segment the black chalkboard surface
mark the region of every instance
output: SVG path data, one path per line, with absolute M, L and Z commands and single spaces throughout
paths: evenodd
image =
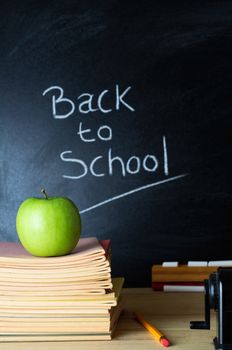
M 232 83 L 232 1 L 113 1 L 32 0 L 12 1 L 2 0 L 0 4 L 0 113 L 1 117 L 0 138 L 0 240 L 17 240 L 15 218 L 18 206 L 27 197 L 40 196 L 40 188 L 45 187 L 49 196 L 69 196 L 80 208 L 83 226 L 82 236 L 94 236 L 111 239 L 113 254 L 113 275 L 125 275 L 127 286 L 149 286 L 151 265 L 156 262 L 174 260 L 178 261 L 228 259 L 232 257 L 231 141 Z

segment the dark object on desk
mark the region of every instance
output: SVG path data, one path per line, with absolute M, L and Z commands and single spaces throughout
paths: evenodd
M 218 333 L 214 340 L 215 350 L 232 350 L 232 335 L 231 331 L 232 319 L 232 268 L 219 268 L 218 270 L 210 275 L 209 280 L 205 280 L 205 321 L 190 321 L 190 328 L 195 329 L 210 329 L 210 309 L 214 309 L 217 313 L 217 321 Z

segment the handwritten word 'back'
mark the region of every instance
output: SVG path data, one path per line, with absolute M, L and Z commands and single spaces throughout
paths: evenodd
M 65 119 L 74 114 L 77 108 L 79 113 L 84 114 L 92 113 L 98 111 L 105 114 L 112 112 L 114 110 L 119 111 L 123 107 L 133 112 L 136 110 L 126 101 L 125 102 L 126 96 L 131 88 L 131 85 L 122 91 L 117 83 L 113 92 L 114 100 L 113 106 L 107 106 L 104 102 L 105 97 L 110 94 L 109 90 L 104 90 L 97 96 L 91 93 L 83 93 L 77 97 L 77 103 L 70 99 L 71 98 L 64 97 L 64 91 L 62 87 L 58 86 L 52 86 L 45 90 L 42 94 L 44 96 L 49 93 L 51 93 L 52 99 L 52 114 L 55 119 Z M 58 107 L 62 107 L 66 111 L 59 114 Z

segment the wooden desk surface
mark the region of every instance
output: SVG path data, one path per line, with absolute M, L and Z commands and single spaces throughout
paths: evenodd
M 171 341 L 172 345 L 169 349 L 178 350 L 213 350 L 214 348 L 212 341 L 216 334 L 216 327 L 215 314 L 213 313 L 211 319 L 211 330 L 189 330 L 189 324 L 190 320 L 203 320 L 204 300 L 203 293 L 170 293 L 154 292 L 148 288 L 141 288 L 129 289 L 123 289 L 123 294 L 125 302 L 125 311 L 121 316 L 113 340 L 109 341 L 91 341 L 69 342 L 25 343 L 0 343 L 0 350 L 47 350 L 119 350 L 149 350 L 164 349 L 142 326 L 133 319 L 131 312 L 135 310 L 142 313 L 148 321 L 153 322 L 167 337 Z

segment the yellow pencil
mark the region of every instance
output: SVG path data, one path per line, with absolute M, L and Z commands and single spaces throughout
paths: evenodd
M 135 312 L 134 311 L 134 316 L 137 321 L 142 325 L 143 325 L 144 328 L 148 330 L 148 332 L 152 334 L 164 347 L 168 347 L 170 345 L 170 341 L 153 325 L 149 324 L 143 317 L 143 316 Z

